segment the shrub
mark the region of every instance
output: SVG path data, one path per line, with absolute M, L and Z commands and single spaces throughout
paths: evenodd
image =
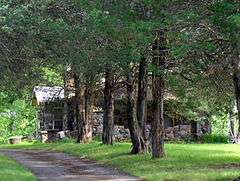
M 203 143 L 227 143 L 229 142 L 229 138 L 227 136 L 219 134 L 204 134 L 206 135 L 202 135 L 200 138 L 200 141 Z
M 0 141 L 1 143 L 5 143 L 7 142 L 9 137 L 14 136 L 22 135 L 27 137 L 32 135 L 36 132 L 37 120 L 36 113 L 37 110 L 28 102 L 24 100 L 19 99 L 10 104 L 10 103 L 5 107 L 0 110 Z

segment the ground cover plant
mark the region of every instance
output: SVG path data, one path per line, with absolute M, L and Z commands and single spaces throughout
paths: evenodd
M 118 143 L 111 146 L 103 145 L 99 142 L 95 142 L 88 144 L 83 144 L 69 143 L 63 142 L 65 143 L 50 143 L 46 144 L 36 143 L 26 143 L 18 145 L 0 145 L 1 148 L 41 149 L 55 151 L 60 151 L 79 156 L 83 158 L 89 158 L 110 165 L 114 166 L 122 170 L 150 181 L 181 180 L 191 181 L 194 180 L 199 181 L 206 180 L 214 180 L 225 181 L 236 179 L 240 174 L 240 145 L 220 144 L 166 144 L 167 153 L 166 158 L 162 159 L 152 160 L 150 154 L 146 155 L 141 154 L 139 155 L 130 155 L 131 145 L 130 143 Z
M 1 154 L 0 155 L 0 181 L 36 181 L 36 179 L 34 175 L 31 172 L 20 165 L 13 160 Z

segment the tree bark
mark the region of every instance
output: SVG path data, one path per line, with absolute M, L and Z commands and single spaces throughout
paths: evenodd
M 71 116 L 69 114 L 71 111 L 72 98 L 75 94 L 75 80 L 74 69 L 72 65 L 69 65 L 66 69 L 64 80 L 64 109 L 63 126 L 63 131 L 68 130 L 70 129 L 69 124 L 69 120 L 70 122 Z
M 128 115 L 127 117 L 128 121 L 128 125 L 130 133 L 132 144 L 132 148 L 131 152 L 132 154 L 136 154 L 140 153 L 145 152 L 146 148 L 145 145 L 145 141 L 143 137 L 142 130 L 138 122 L 136 112 L 136 104 L 134 90 L 134 84 L 133 75 L 131 71 L 130 70 L 127 76 L 127 111 Z
M 68 102 L 66 101 L 69 101 L 65 99 L 64 103 L 63 114 L 63 131 L 69 130 L 68 129 Z
M 64 101 L 63 116 L 63 131 L 69 130 L 68 129 L 68 108 L 69 110 L 68 105 L 68 98 L 66 93 L 68 89 L 68 85 L 69 86 L 67 82 L 67 75 L 65 75 L 64 82 Z
M 235 71 L 233 77 L 234 86 L 235 90 L 235 94 L 237 107 L 238 113 L 238 123 L 240 119 L 240 75 L 239 73 Z M 240 135 L 238 134 L 237 139 L 238 141 L 236 142 L 239 142 L 239 139 Z M 240 125 L 238 128 L 238 133 L 240 132 Z
M 146 133 L 147 115 L 147 97 L 148 83 L 148 79 L 147 62 L 145 57 L 143 56 L 142 55 L 142 59 L 139 64 L 138 81 L 138 87 L 137 106 L 137 117 L 138 123 L 141 133 L 143 139 L 142 152 L 148 152 L 150 149 L 149 138 Z
M 106 70 L 105 76 L 105 80 L 104 97 L 104 107 L 103 124 L 102 144 L 112 145 L 113 144 L 114 120 L 114 102 L 113 89 L 114 79 L 113 75 L 112 68 L 108 67 Z
M 240 42 L 235 42 L 232 47 L 233 47 L 234 50 L 232 59 L 233 59 L 232 63 L 233 67 L 233 80 L 235 91 L 235 95 L 237 107 L 238 113 L 238 131 L 237 142 L 240 143 L 240 57 L 239 50 L 240 46 L 239 44 Z
M 232 143 L 237 143 L 238 141 L 238 137 L 237 139 L 239 132 L 238 134 L 238 130 L 236 130 L 238 124 L 237 121 L 238 120 L 237 115 L 236 101 L 234 101 L 233 106 L 232 104 L 231 109 L 229 113 L 229 133 Z
M 83 128 L 83 132 L 84 132 L 82 140 L 84 142 L 91 142 L 92 140 L 92 117 L 93 109 L 92 111 L 93 107 L 92 108 L 93 100 L 93 94 L 91 88 L 88 86 L 87 85 L 85 91 L 84 95 L 85 101 L 84 100 L 85 106 L 85 114 L 84 118 L 85 126 Z
M 84 92 L 83 88 L 80 84 L 80 80 L 78 75 L 75 75 L 75 91 L 76 89 L 75 96 L 75 112 L 77 128 L 77 143 L 79 143 L 83 142 L 84 132 L 83 132 L 85 124 L 84 119 L 84 105 L 83 100 L 84 102 L 83 96 L 83 92 Z
M 80 77 L 75 70 L 76 69 L 72 69 L 73 73 L 72 77 L 73 78 L 69 79 L 68 83 L 70 86 L 74 86 L 74 89 L 70 87 L 68 91 L 67 97 L 72 97 L 73 93 L 73 89 L 75 91 L 75 95 L 72 102 L 74 109 L 74 114 L 76 126 L 77 134 L 77 143 L 87 143 L 91 141 L 92 141 L 92 122 L 91 124 L 92 118 L 92 102 L 93 102 L 92 98 L 93 96 L 91 87 L 89 87 L 88 83 L 84 84 L 80 82 Z
M 152 103 L 153 113 L 153 118 L 151 127 L 152 153 L 152 158 L 160 158 L 165 156 L 164 145 L 164 124 L 163 105 L 164 99 L 165 83 L 164 76 L 166 53 L 166 39 L 165 30 L 160 29 L 162 30 L 159 30 L 155 39 L 155 41 L 152 48 L 153 52 L 153 64 L 156 68 L 157 71 L 153 72 L 152 79 L 152 93 L 153 99 Z

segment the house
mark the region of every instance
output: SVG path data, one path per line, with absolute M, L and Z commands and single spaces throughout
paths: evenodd
M 55 138 L 57 133 L 64 130 L 68 130 L 72 132 L 76 131 L 75 109 L 73 106 L 72 101 L 75 94 L 73 94 L 74 90 L 66 90 L 62 87 L 56 86 L 51 87 L 45 86 L 35 86 L 33 92 L 33 104 L 39 109 L 38 113 L 39 121 L 39 129 L 40 133 L 45 135 L 47 141 Z M 189 137 L 193 135 L 199 135 L 202 129 L 202 126 L 193 121 L 193 122 L 183 119 L 173 119 L 165 114 L 164 125 L 166 133 L 166 138 L 172 139 L 177 138 L 182 138 Z M 115 103 L 115 110 L 114 114 L 115 130 L 118 130 L 114 134 L 121 137 L 121 132 L 126 133 L 128 132 L 127 128 L 126 115 L 126 107 L 125 103 L 124 98 L 120 99 L 117 99 Z M 102 123 L 103 115 L 102 111 L 96 111 L 95 109 L 94 113 L 93 126 L 94 134 L 101 134 L 103 125 Z M 151 122 L 151 102 L 152 101 L 148 100 L 150 106 L 148 106 L 148 126 Z
M 33 92 L 33 97 L 32 104 L 38 108 L 39 131 L 39 132 L 43 134 L 44 133 L 48 140 L 51 137 L 55 137 L 56 133 L 63 130 L 64 110 L 64 90 L 62 87 L 56 86 L 51 87 L 45 86 L 35 86 Z

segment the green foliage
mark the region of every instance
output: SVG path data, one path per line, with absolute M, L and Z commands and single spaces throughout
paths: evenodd
M 56 70 L 52 69 L 48 67 L 43 67 L 42 70 L 42 79 L 46 81 L 49 84 L 47 85 L 51 84 L 56 86 L 57 85 L 61 85 L 59 86 L 63 85 L 63 76 L 60 75 L 61 71 L 55 67 Z
M 214 23 L 215 23 L 220 27 L 221 27 L 222 32 L 226 34 L 227 35 L 239 34 L 239 27 L 240 29 L 239 23 L 240 19 L 239 8 L 240 4 L 239 1 L 234 1 L 236 0 L 231 1 L 227 0 L 223 0 L 225 1 L 218 2 L 214 4 L 213 3 L 212 10 L 215 13 L 212 19 Z
M 19 99 L 17 100 L 16 100 L 11 103 L 6 103 L 4 107 L 0 113 L 0 142 L 6 142 L 10 136 L 19 136 L 21 135 L 24 136 L 28 136 L 33 135 L 36 130 L 37 123 L 36 112 L 35 108 L 33 108 L 30 104 L 30 102 L 25 102 L 27 101 Z
M 201 143 L 229 143 L 229 137 L 225 135 L 219 134 L 205 134 L 201 136 L 200 139 Z
M 219 115 L 212 116 L 211 120 L 212 128 L 212 132 L 214 135 L 219 134 L 217 135 L 229 136 L 229 115 L 228 113 L 224 113 L 224 111 L 223 111 L 218 114 Z
M 152 55 L 147 51 L 154 38 L 156 29 L 163 28 L 168 28 L 169 50 L 169 55 L 167 63 L 167 70 L 161 70 L 149 63 L 149 70 L 156 73 L 165 75 L 167 89 L 176 99 L 166 102 L 166 113 L 175 117 L 198 121 L 207 120 L 212 121 L 214 133 L 227 134 L 226 119 L 221 117 L 222 112 L 226 113 L 233 98 L 230 62 L 226 62 L 232 54 L 234 48 L 238 51 L 235 45 L 239 45 L 239 8 L 240 4 L 238 0 L 204 1 L 190 3 L 184 0 L 145 0 L 137 1 L 123 0 L 118 2 L 111 1 L 105 5 L 102 1 L 72 0 L 49 0 L 31 1 L 21 0 L 13 1 L 1 0 L 0 5 L 0 27 L 1 51 L 0 84 L 2 90 L 9 90 L 11 96 L 2 95 L 0 99 L 9 101 L 1 101 L 0 111 L 4 116 L 0 117 L 2 134 L 9 136 L 13 134 L 6 135 L 5 130 L 11 131 L 15 134 L 26 134 L 32 132 L 33 126 L 34 111 L 25 102 L 19 92 L 24 95 L 25 91 L 32 92 L 33 85 L 40 84 L 63 85 L 63 71 L 67 65 L 72 64 L 80 75 L 82 82 L 87 82 L 93 86 L 101 79 L 107 65 L 111 64 L 119 76 L 124 76 L 130 62 L 136 63 L 141 59 L 142 53 L 147 59 Z M 23 126 L 27 132 L 20 131 Z

